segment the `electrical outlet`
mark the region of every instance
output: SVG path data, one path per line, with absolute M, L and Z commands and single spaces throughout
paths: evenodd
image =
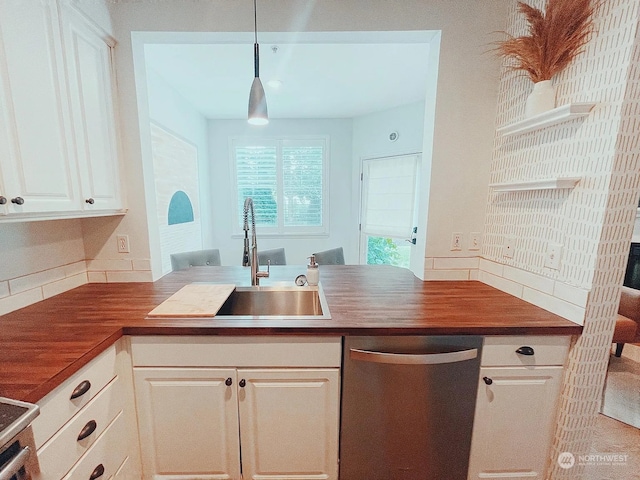
M 454 232 L 453 234 L 452 232 L 451 246 L 451 250 L 453 251 L 462 250 L 462 237 L 463 237 L 462 233 L 458 232 Z
M 481 238 L 481 234 L 478 232 L 471 232 L 470 234 L 468 250 L 473 251 L 475 251 L 480 250 Z
M 130 248 L 129 239 L 128 235 L 117 235 L 117 249 L 118 253 L 130 253 Z
M 513 237 L 506 237 L 504 241 L 503 248 L 503 257 L 508 258 L 513 258 L 514 254 L 515 246 L 515 238 Z
M 560 269 L 560 264 L 562 252 L 563 245 L 553 243 L 549 243 L 547 247 L 547 251 L 545 257 L 544 266 L 551 269 L 558 270 Z

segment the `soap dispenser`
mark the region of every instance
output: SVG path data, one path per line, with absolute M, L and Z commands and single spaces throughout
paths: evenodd
M 315 255 L 311 255 L 308 259 L 309 259 L 309 263 L 307 266 L 307 270 L 306 274 L 307 280 L 308 285 L 313 286 L 317 286 L 319 282 L 319 267 L 315 260 Z

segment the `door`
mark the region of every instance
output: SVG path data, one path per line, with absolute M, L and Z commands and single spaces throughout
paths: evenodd
M 122 208 L 119 176 L 118 153 L 114 107 L 114 83 L 112 65 L 112 49 L 115 45 L 115 40 L 89 23 L 77 13 L 72 5 L 64 5 L 63 10 L 63 28 L 73 120 L 79 169 L 81 177 L 82 205 L 85 210 L 113 210 Z
M 364 159 L 362 163 L 361 185 L 360 264 L 388 264 L 409 268 L 415 234 L 417 195 L 417 181 L 420 158 L 418 154 Z
M 232 369 L 198 368 L 159 368 L 134 368 L 134 375 L 144 478 L 153 480 L 195 478 L 202 480 L 240 479 L 240 449 L 238 435 L 238 420 L 236 378 L 236 371 Z
M 242 454 L 243 480 L 262 480 L 286 478 L 290 480 L 320 479 L 337 480 L 338 470 L 339 390 L 339 369 L 243 369 L 238 371 L 239 387 L 240 431 Z
M 80 210 L 77 197 L 78 181 L 71 133 L 69 107 L 56 2 L 4 0 L 0 2 L 0 71 L 2 91 L 3 117 L 0 135 L 0 164 L 6 192 L 1 194 L 9 199 L 9 213 L 51 212 Z
M 545 464 L 552 434 L 552 424 L 556 418 L 554 414 L 562 380 L 563 367 L 503 367 L 481 368 L 475 415 L 469 474 L 469 480 L 498 478 L 503 479 L 543 479 Z

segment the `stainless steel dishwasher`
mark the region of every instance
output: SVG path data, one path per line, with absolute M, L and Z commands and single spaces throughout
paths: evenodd
M 467 336 L 368 336 L 364 337 L 345 337 L 340 444 L 340 480 L 467 480 L 467 474 L 480 361 L 481 337 Z

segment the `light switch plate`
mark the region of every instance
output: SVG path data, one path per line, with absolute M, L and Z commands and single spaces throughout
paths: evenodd
M 470 235 L 469 241 L 468 250 L 472 251 L 476 251 L 480 250 L 481 240 L 481 234 L 478 232 L 471 232 Z

